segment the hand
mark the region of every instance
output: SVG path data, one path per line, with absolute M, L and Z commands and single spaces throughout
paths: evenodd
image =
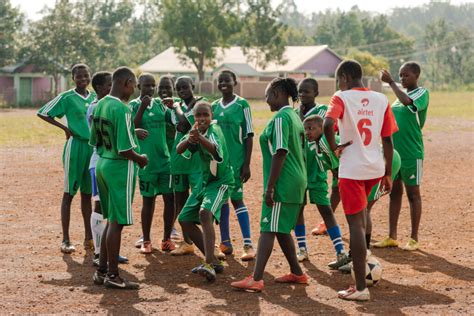
M 274 190 L 272 189 L 267 189 L 267 190 L 265 194 L 265 202 L 268 207 L 273 207 L 274 203 Z
M 382 196 L 390 193 L 392 189 L 392 181 L 391 176 L 387 175 L 386 175 L 382 177 L 380 185 L 380 189 L 382 193 Z
M 143 140 L 147 137 L 149 133 L 148 132 L 147 130 L 139 128 L 136 128 L 135 130 L 136 136 L 137 134 L 138 139 Z
M 381 77 L 380 79 L 384 82 L 390 84 L 394 81 L 391 75 L 387 70 L 383 69 L 381 72 Z
M 147 107 L 151 104 L 152 100 L 152 97 L 148 96 L 150 95 L 146 95 L 142 97 L 141 100 L 142 103 L 141 104 L 142 107 Z
M 250 179 L 251 175 L 250 166 L 246 164 L 244 164 L 241 169 L 240 176 L 241 181 L 244 183 L 245 183 Z
M 64 130 L 66 138 L 67 141 L 70 137 L 73 137 L 73 135 L 71 131 L 67 128 L 64 129 Z
M 339 158 L 342 152 L 345 148 L 353 143 L 354 142 L 351 141 L 347 142 L 343 144 L 337 145 L 336 149 L 334 151 L 335 156 Z
M 174 109 L 174 102 L 173 98 L 170 97 L 162 99 L 162 103 L 168 108 L 170 109 Z
M 148 163 L 148 159 L 146 154 L 139 155 L 140 158 L 138 159 L 137 164 L 138 164 L 140 168 L 144 168 Z
M 198 129 L 198 124 L 196 121 L 189 133 L 189 139 L 195 144 L 199 143 L 200 133 Z

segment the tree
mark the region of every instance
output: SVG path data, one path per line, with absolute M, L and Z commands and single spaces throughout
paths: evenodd
M 161 22 L 162 29 L 166 34 L 180 56 L 183 62 L 191 61 L 198 71 L 199 80 L 203 80 L 205 67 L 214 65 L 217 47 L 228 47 L 227 38 L 238 31 L 240 27 L 240 23 L 236 14 L 231 11 L 232 7 L 235 13 L 235 3 L 230 1 L 220 0 L 163 0 L 161 14 L 162 24 Z
M 10 0 L 2 0 L 0 3 L 0 15 L 1 19 L 0 26 L 0 66 L 7 65 L 18 61 L 16 56 L 19 49 L 19 40 L 20 33 L 24 20 L 24 16 L 20 12 L 18 8 L 12 7 Z
M 353 59 L 359 62 L 363 69 L 364 76 L 378 76 L 381 69 L 387 69 L 389 65 L 387 61 L 383 58 L 374 56 L 370 53 L 366 51 L 360 51 L 356 49 L 350 49 L 345 58 Z
M 277 20 L 280 15 L 280 11 L 272 9 L 270 0 L 248 0 L 247 3 L 248 8 L 244 16 L 244 23 L 241 35 L 242 41 L 242 48 L 249 61 L 253 62 L 255 66 L 258 66 L 264 69 L 272 60 L 279 64 L 287 63 L 283 58 L 286 43 L 285 40 L 285 35 L 287 27 Z
M 427 72 L 432 84 L 434 88 L 442 81 L 446 73 L 446 51 L 450 51 L 448 46 L 444 51 L 442 48 L 446 44 L 448 33 L 448 27 L 444 19 L 440 19 L 435 21 L 434 21 L 426 27 L 424 38 L 425 48 L 429 51 L 426 57 L 427 59 Z

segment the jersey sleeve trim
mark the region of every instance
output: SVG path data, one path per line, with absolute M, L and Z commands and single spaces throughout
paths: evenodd
M 249 135 L 253 135 L 254 133 L 252 121 L 251 112 L 249 107 L 247 107 L 243 109 L 244 115 L 246 122 L 246 127 L 247 129 L 246 134 Z
M 384 114 L 384 118 L 382 127 L 381 132 L 381 137 L 388 137 L 390 136 L 399 130 L 392 110 L 390 104 L 388 104 Z
M 283 136 L 282 119 L 283 118 L 279 117 L 275 119 L 275 130 L 276 138 L 275 136 L 276 141 L 276 145 L 274 150 L 275 154 L 279 149 L 284 149 L 282 150 L 288 151 L 288 148 L 284 147 Z
M 215 157 L 212 155 L 211 154 L 212 159 L 218 163 L 222 163 L 224 160 L 222 156 L 221 149 L 220 145 L 215 136 L 214 133 L 211 133 L 209 137 L 209 141 L 216 146 L 216 149 L 217 157 Z
M 127 131 L 130 144 L 131 144 L 132 148 L 136 148 L 137 146 L 135 142 L 132 134 L 131 133 L 131 125 L 132 127 L 131 120 L 131 113 L 126 113 L 125 115 L 127 127 Z
M 335 120 L 340 119 L 342 119 L 344 114 L 344 102 L 339 96 L 335 95 L 331 98 L 331 100 L 329 106 L 329 108 L 326 114 L 326 116 Z
M 49 116 L 48 114 L 59 102 L 63 97 L 62 93 L 49 102 L 41 109 L 38 112 L 39 115 L 44 116 Z

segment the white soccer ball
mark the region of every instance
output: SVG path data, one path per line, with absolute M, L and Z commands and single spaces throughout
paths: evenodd
M 381 263 L 374 257 L 373 256 L 369 256 L 366 263 L 366 282 L 367 286 L 373 286 L 375 285 L 381 280 L 383 271 Z M 354 280 L 355 280 L 355 276 L 354 271 L 352 268 L 351 273 L 351 274 Z

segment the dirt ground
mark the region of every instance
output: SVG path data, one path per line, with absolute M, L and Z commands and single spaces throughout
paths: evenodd
M 199 277 L 190 273 L 190 269 L 200 262 L 201 256 L 173 257 L 156 249 L 152 255 L 143 256 L 132 246 L 140 234 L 139 212 L 141 201 L 138 191 L 135 196 L 134 211 L 135 225 L 124 229 L 121 253 L 129 257 L 130 264 L 121 266 L 123 276 L 141 282 L 140 291 L 116 291 L 93 285 L 91 257 L 82 247 L 83 227 L 78 198 L 74 200 L 72 209 L 71 236 L 78 250 L 73 255 L 62 255 L 59 250 L 61 239 L 59 210 L 63 181 L 63 173 L 60 161 L 62 145 L 4 146 L 0 149 L 0 227 L 2 239 L 0 246 L 0 313 L 90 313 L 139 314 L 161 313 L 176 314 L 258 314 L 361 314 L 474 314 L 474 264 L 473 243 L 474 239 L 473 182 L 473 131 L 456 132 L 443 129 L 425 133 L 426 155 L 422 194 L 424 204 L 420 236 L 421 250 L 409 253 L 400 249 L 372 250 L 384 267 L 383 280 L 371 290 L 372 300 L 363 304 L 338 300 L 336 291 L 346 288 L 352 281 L 350 276 L 331 271 L 325 266 L 334 256 L 329 237 L 309 237 L 310 262 L 304 262 L 304 270 L 311 278 L 310 286 L 291 286 L 275 284 L 272 279 L 288 271 L 287 263 L 277 244 L 268 264 L 265 276 L 266 287 L 264 293 L 256 294 L 233 291 L 229 285 L 231 281 L 245 277 L 251 273 L 254 263 L 243 263 L 239 259 L 242 242 L 236 216 L 231 216 L 231 227 L 236 254 L 227 259 L 225 271 L 214 284 L 208 284 Z M 253 239 L 257 243 L 262 189 L 261 156 L 256 142 L 252 166 L 252 177 L 245 189 L 245 200 L 250 210 Z M 378 240 L 387 233 L 388 217 L 387 210 L 388 198 L 384 197 L 373 210 L 374 240 Z M 405 198 L 399 225 L 399 239 L 403 244 L 408 240 L 410 223 L 408 204 Z M 162 229 L 162 202 L 158 201 L 152 232 L 154 246 L 159 247 Z M 309 206 L 305 212 L 309 231 L 321 220 L 314 206 Z M 339 207 L 337 216 L 347 243 L 348 231 L 346 222 Z M 470 122 L 454 120 L 448 124 L 472 126 Z M 447 123 L 431 119 L 428 124 L 435 126 Z

